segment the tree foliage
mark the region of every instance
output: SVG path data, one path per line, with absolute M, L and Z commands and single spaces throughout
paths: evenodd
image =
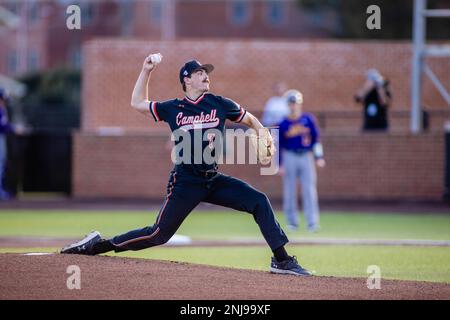
M 411 39 L 413 26 L 413 12 L 414 0 L 304 0 L 297 0 L 299 6 L 305 10 L 312 12 L 318 12 L 330 10 L 336 13 L 338 21 L 337 26 L 333 33 L 333 37 L 344 38 L 390 39 Z M 450 18 L 432 18 L 427 20 L 427 35 L 428 39 L 449 39 L 450 35 Z M 366 26 L 366 21 L 369 15 L 365 12 L 370 5 L 378 5 L 381 10 L 381 30 L 369 30 Z M 448 8 L 448 0 L 428 0 L 427 9 L 431 9 Z
M 38 73 L 28 74 L 19 80 L 27 85 L 27 93 L 20 102 L 24 116 L 29 124 L 35 128 L 50 129 L 73 128 L 79 127 L 81 75 L 79 70 L 68 69 L 64 68 L 58 68 Z

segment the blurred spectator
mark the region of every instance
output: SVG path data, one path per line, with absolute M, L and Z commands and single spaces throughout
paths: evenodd
M 391 93 L 389 89 L 389 81 L 383 78 L 377 69 L 369 69 L 367 72 L 367 78 L 362 88 L 358 91 L 354 97 L 356 102 L 363 104 L 364 108 L 364 119 L 363 130 L 388 130 L 388 110 L 391 100 Z
M 7 135 L 11 133 L 21 135 L 30 131 L 23 125 L 12 126 L 9 121 L 7 108 L 9 101 L 9 97 L 4 89 L 0 88 L 0 200 L 8 200 L 13 196 L 5 190 L 5 174 L 6 164 L 8 156 L 7 149 Z
M 289 113 L 289 107 L 287 106 L 286 99 L 282 95 L 287 90 L 285 82 L 275 82 L 273 89 L 275 95 L 268 99 L 265 105 L 263 114 L 262 119 L 262 124 L 267 127 L 272 126 L 277 126 Z
M 0 200 L 8 200 L 11 196 L 4 188 L 4 180 L 5 172 L 7 157 L 7 140 L 6 138 L 7 134 L 14 133 L 21 134 L 25 132 L 25 128 L 19 127 L 13 127 L 9 122 L 7 110 L 8 97 L 4 89 L 0 88 Z
M 280 142 L 280 172 L 283 176 L 283 209 L 288 225 L 288 229 L 294 231 L 298 229 L 299 222 L 297 206 L 297 181 L 300 180 L 302 191 L 302 199 L 304 214 L 307 224 L 307 229 L 311 232 L 316 232 L 319 228 L 319 210 L 316 179 L 316 170 L 315 165 L 321 167 L 325 167 L 325 161 L 323 157 L 323 149 L 319 139 L 319 129 L 315 119 L 311 114 L 302 111 L 303 97 L 299 91 L 295 90 L 288 90 L 284 96 L 290 109 L 290 114 L 280 124 L 279 132 Z

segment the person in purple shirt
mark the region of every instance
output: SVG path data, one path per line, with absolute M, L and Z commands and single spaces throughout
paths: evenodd
M 319 228 L 319 210 L 316 179 L 316 170 L 315 166 L 321 167 L 325 167 L 325 161 L 323 155 L 323 149 L 319 139 L 320 135 L 318 126 L 314 117 L 310 114 L 302 111 L 303 96 L 298 90 L 288 90 L 285 94 L 290 110 L 290 115 L 283 120 L 279 126 L 280 170 L 280 172 L 283 176 L 283 208 L 288 228 L 292 231 L 297 230 L 299 225 L 299 218 L 297 206 L 297 182 L 299 179 L 302 187 L 302 194 L 304 214 L 307 224 L 307 229 L 311 232 L 316 232 Z
M 6 200 L 10 198 L 9 194 L 4 188 L 3 182 L 6 164 L 7 156 L 7 146 L 6 135 L 10 133 L 14 133 L 14 129 L 9 122 L 8 119 L 6 107 L 7 96 L 5 91 L 0 87 L 0 200 Z

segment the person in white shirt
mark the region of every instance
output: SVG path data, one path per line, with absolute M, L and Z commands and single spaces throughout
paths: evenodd
M 286 117 L 290 114 L 290 110 L 286 101 L 286 99 L 283 95 L 287 88 L 286 84 L 280 81 L 275 83 L 273 87 L 275 95 L 268 99 L 265 105 L 263 114 L 262 119 L 262 124 L 266 127 L 277 126 Z

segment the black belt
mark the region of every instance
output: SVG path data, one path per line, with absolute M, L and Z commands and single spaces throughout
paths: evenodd
M 312 150 L 304 149 L 299 149 L 293 150 L 289 149 L 287 150 L 296 154 L 304 154 L 309 152 Z
M 185 170 L 193 174 L 209 179 L 215 176 L 218 172 L 218 166 L 216 166 L 212 169 L 206 170 L 201 170 L 193 167 L 191 166 L 183 165 L 179 167 L 183 170 Z
M 207 171 L 199 170 L 198 170 L 200 173 L 200 175 L 208 179 L 212 178 L 213 177 L 217 174 L 217 170 L 213 169 L 209 170 L 205 170 Z

